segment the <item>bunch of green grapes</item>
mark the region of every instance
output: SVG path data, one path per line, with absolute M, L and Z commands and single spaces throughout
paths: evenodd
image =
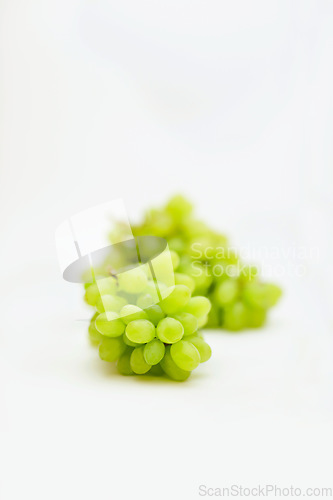
M 183 283 L 168 287 L 151 279 L 144 266 L 140 266 L 118 275 L 99 279 L 93 283 L 85 285 L 85 301 L 96 309 L 89 326 L 89 336 L 92 342 L 99 344 L 99 355 L 103 361 L 116 362 L 118 371 L 123 375 L 142 374 L 166 375 L 171 378 L 178 381 L 186 380 L 190 374 L 199 364 L 208 360 L 211 355 L 211 348 L 204 340 L 198 329 L 206 323 L 211 306 L 210 302 L 206 297 L 198 296 L 192 297 L 190 288 Z M 156 297 L 156 288 L 158 292 L 160 300 Z M 177 258 L 173 252 L 172 259 Z
M 265 323 L 268 310 L 277 303 L 281 295 L 281 289 L 273 283 L 266 283 L 261 281 L 256 267 L 243 264 L 232 247 L 228 243 L 226 236 L 213 230 L 204 223 L 193 216 L 193 208 L 190 202 L 180 195 L 172 197 L 164 207 L 148 211 L 142 223 L 133 228 L 133 236 L 150 235 L 166 238 L 170 249 L 176 253 L 179 261 L 175 276 L 176 283 L 185 285 L 191 289 L 193 296 L 203 295 L 209 298 L 212 304 L 207 323 L 207 327 L 221 327 L 235 331 L 251 327 L 261 327 Z

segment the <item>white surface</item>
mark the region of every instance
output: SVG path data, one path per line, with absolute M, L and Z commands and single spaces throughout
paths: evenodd
M 4 408 L 0 414 L 2 477 L 0 493 L 3 500 L 96 498 L 197 499 L 199 484 L 215 487 L 272 483 L 282 486 L 319 487 L 331 486 L 332 438 L 332 146 L 332 3 L 324 1 L 197 2 L 181 0 L 166 2 L 5 1 L 1 3 L 2 118 L 1 137 L 1 301 L 0 376 Z M 159 203 L 176 190 L 191 195 L 201 216 L 232 236 L 233 243 L 249 251 L 260 251 L 257 261 L 265 266 L 265 275 L 282 283 L 286 293 L 265 330 L 234 335 L 211 331 L 206 334 L 215 355 L 185 384 L 119 377 L 107 368 L 86 340 L 84 319 L 88 313 L 82 304 L 80 288 L 60 280 L 53 235 L 57 225 L 80 210 L 123 196 L 132 221 L 138 218 L 144 207 Z M 298 265 L 306 266 L 304 276 L 297 276 Z

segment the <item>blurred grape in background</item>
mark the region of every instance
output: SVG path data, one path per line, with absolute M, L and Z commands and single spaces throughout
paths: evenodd
M 167 239 L 170 248 L 174 253 L 175 282 L 189 287 L 193 295 L 205 295 L 212 301 L 212 307 L 207 318 L 207 327 L 221 327 L 235 331 L 255 327 L 262 327 L 265 323 L 268 310 L 279 302 L 281 290 L 276 284 L 263 282 L 260 277 L 257 268 L 243 263 L 230 245 L 226 236 L 215 231 L 195 216 L 193 212 L 193 207 L 189 200 L 180 195 L 174 195 L 165 206 L 148 210 L 141 224 L 132 228 L 134 236 L 151 235 L 160 236 Z M 120 224 L 118 231 L 110 234 L 111 241 L 122 233 L 122 228 Z

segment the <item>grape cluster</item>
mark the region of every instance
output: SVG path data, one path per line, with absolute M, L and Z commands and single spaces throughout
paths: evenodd
M 207 327 L 221 327 L 235 331 L 251 327 L 261 327 L 265 323 L 268 309 L 277 303 L 281 295 L 281 289 L 273 283 L 266 283 L 261 281 L 256 267 L 243 264 L 234 250 L 229 244 L 226 236 L 213 230 L 204 223 L 193 216 L 193 208 L 190 202 L 180 195 L 176 195 L 162 208 L 148 211 L 142 223 L 133 228 L 133 236 L 148 235 L 153 235 L 165 238 L 171 250 L 175 252 L 175 259 L 179 261 L 175 275 L 175 283 L 187 286 L 194 296 L 203 295 L 209 298 L 212 304 L 207 323 Z
M 92 342 L 99 344 L 99 355 L 102 360 L 116 363 L 118 371 L 124 375 L 141 374 L 165 375 L 177 381 L 186 380 L 190 374 L 199 364 L 208 360 L 212 351 L 198 330 L 207 320 L 211 305 L 207 298 L 201 296 L 191 297 L 191 289 L 184 284 L 167 287 L 152 281 L 144 265 L 117 275 L 97 279 L 93 284 L 85 284 L 85 301 L 96 309 L 89 326 L 89 336 Z M 156 287 L 158 287 L 161 300 L 156 304 Z M 176 255 L 172 253 L 173 261 Z

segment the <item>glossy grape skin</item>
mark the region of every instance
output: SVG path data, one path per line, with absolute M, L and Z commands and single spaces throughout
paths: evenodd
M 150 342 L 155 336 L 155 326 L 149 320 L 143 319 L 139 319 L 130 322 L 126 328 L 126 335 L 129 340 L 135 343 L 141 344 Z
M 163 311 L 167 314 L 172 314 L 183 309 L 185 305 L 190 301 L 191 295 L 190 289 L 184 285 L 176 285 L 171 292 L 166 298 L 161 301 L 160 305 Z
M 144 357 L 144 347 L 142 346 L 143 347 L 138 347 L 133 350 L 131 354 L 130 361 L 130 366 L 134 373 L 138 374 L 142 374 L 146 373 L 150 370 L 151 366 L 151 365 L 147 364 Z
M 164 372 L 172 379 L 176 381 L 185 381 L 190 376 L 191 372 L 183 370 L 177 366 L 177 365 L 173 360 L 170 353 L 170 347 L 167 347 L 166 350 L 165 354 L 163 358 L 160 363 L 160 365 Z
M 181 340 L 170 347 L 170 353 L 173 360 L 178 367 L 185 371 L 193 371 L 200 363 L 200 355 L 198 349 L 191 343 L 185 340 Z
M 200 364 L 209 360 L 212 354 L 212 352 L 210 346 L 201 338 L 196 335 L 193 335 L 188 337 L 185 339 L 196 347 L 199 353 L 200 357 Z
M 200 296 L 195 296 L 197 297 L 192 297 L 184 309 L 186 313 L 187 312 L 193 315 L 199 319 L 200 318 L 207 316 L 211 308 L 211 304 L 208 298 Z
M 184 329 L 182 324 L 178 321 L 170 317 L 168 317 L 161 320 L 158 324 L 156 330 L 156 334 L 159 339 L 165 343 L 170 344 L 180 341 L 184 334 Z
M 123 340 L 126 345 L 130 347 L 138 347 L 142 345 L 139 343 L 133 342 L 129 339 L 128 338 L 126 334 L 126 329 L 125 332 L 123 335 Z
M 118 314 L 113 312 L 105 312 L 107 313 L 102 313 L 98 315 L 95 321 L 95 326 L 98 331 L 104 336 L 111 337 L 117 337 L 123 334 L 125 330 L 125 325 L 120 319 Z
M 124 353 L 126 349 L 126 345 L 123 341 L 121 337 L 111 338 L 103 337 L 99 346 L 99 355 L 102 360 L 110 362 L 114 362 Z
M 144 346 L 144 357 L 147 364 L 152 365 L 156 365 L 162 360 L 165 353 L 165 347 L 164 343 L 159 340 L 160 339 L 155 338 Z
M 120 312 L 120 317 L 122 320 L 126 325 L 130 323 L 132 321 L 140 319 L 147 319 L 147 315 L 146 312 L 137 306 L 130 304 L 128 304 L 123 307 Z
M 184 331 L 184 337 L 192 334 L 197 331 L 198 327 L 198 319 L 193 315 L 189 313 L 183 312 L 172 316 L 174 317 L 173 318 L 177 320 L 183 325 Z

